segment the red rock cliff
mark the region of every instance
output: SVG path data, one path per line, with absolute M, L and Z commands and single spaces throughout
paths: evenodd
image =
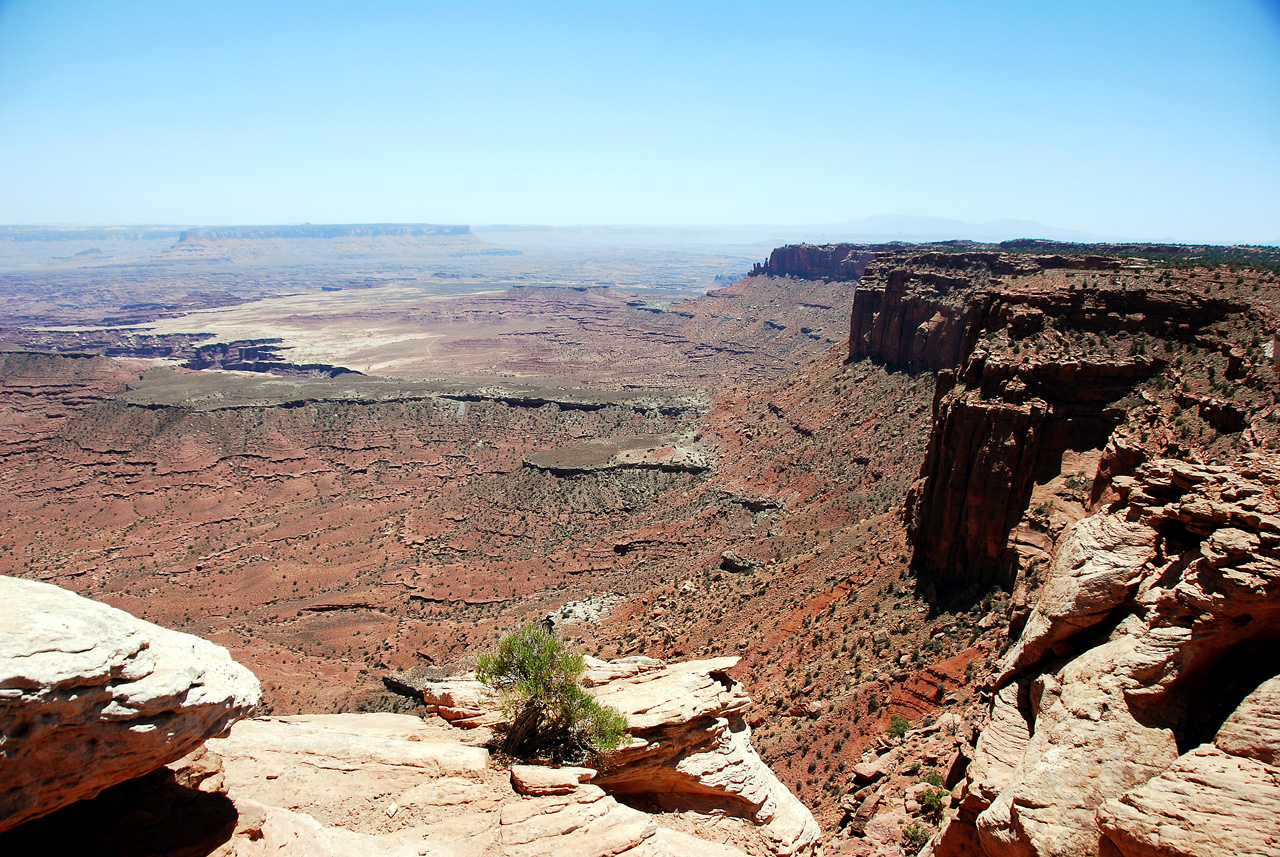
M 1172 286 L 1149 269 L 1113 258 L 1085 256 L 1036 256 L 978 251 L 957 253 L 898 251 L 878 257 L 867 268 L 855 292 L 851 318 L 850 360 L 869 358 L 898 371 L 939 373 L 929 452 L 907 500 L 905 515 L 923 580 L 944 594 L 977 593 L 996 585 L 1012 588 L 1018 561 L 1010 536 L 1028 508 L 1034 484 L 1057 474 L 1064 451 L 1100 450 L 1126 413 L 1114 405 L 1165 366 L 1161 358 L 1146 355 L 1144 342 L 1157 340 L 1194 341 L 1210 325 L 1245 309 L 1245 305 Z M 1124 343 L 1119 355 L 1112 339 Z
M 862 276 L 867 265 L 876 255 L 875 248 L 856 244 L 839 244 L 817 245 L 800 244 L 781 247 L 773 250 L 768 261 L 763 265 L 755 265 L 750 276 L 790 276 L 808 280 L 824 280 L 847 281 L 856 280 Z

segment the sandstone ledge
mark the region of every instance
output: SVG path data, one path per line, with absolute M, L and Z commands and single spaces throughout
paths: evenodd
M 225 649 L 199 638 L 157 626 L 126 613 L 41 582 L 0 577 L 0 668 L 0 831 L 96 794 L 117 783 L 146 774 L 186 754 L 254 709 L 260 698 L 259 683 L 250 671 L 233 661 Z
M 814 853 L 820 832 L 812 815 L 776 777 L 753 748 L 744 713 L 751 700 L 740 684 L 726 674 L 739 660 L 731 657 L 670 664 L 651 658 L 626 658 L 611 663 L 588 657 L 585 681 L 598 701 L 618 709 L 628 717 L 632 739 L 591 782 L 610 794 L 664 812 L 725 816 L 745 822 L 756 850 L 785 857 Z M 500 716 L 479 682 L 465 677 L 427 685 L 422 693 L 430 708 L 459 726 L 468 727 L 496 722 Z

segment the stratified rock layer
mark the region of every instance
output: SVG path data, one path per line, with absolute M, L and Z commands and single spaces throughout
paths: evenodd
M 0 708 L 0 831 L 96 794 L 113 784 L 148 773 L 188 753 L 208 738 L 224 733 L 233 722 L 250 713 L 259 700 L 259 683 L 251 672 L 233 661 L 225 649 L 204 640 L 147 623 L 121 611 L 40 582 L 0 577 Z
M 1220 341 L 1205 331 L 1229 316 L 1241 319 L 1256 311 L 1240 302 L 1202 294 L 1152 279 L 1124 279 L 1135 266 L 1111 257 L 1050 255 L 1034 256 L 975 250 L 953 254 L 933 251 L 885 253 L 870 264 L 855 291 L 851 316 L 849 359 L 871 359 L 899 372 L 939 372 L 928 454 L 904 509 L 918 567 L 944 598 L 977 596 L 997 585 L 1012 591 L 1020 558 L 1012 535 L 1029 506 L 1036 480 L 1059 471 L 1064 453 L 1102 449 L 1127 412 L 1115 404 L 1165 368 L 1164 360 L 1145 350 L 1146 339 Z M 1234 403 L 1211 401 L 1200 410 L 1223 431 L 1240 431 L 1248 420 Z M 1111 338 L 1125 343 L 1127 353 L 1117 353 Z M 1106 340 L 1107 348 L 1087 345 Z
M 876 248 L 870 245 L 842 244 L 814 245 L 805 244 L 784 246 L 773 250 L 768 261 L 764 265 L 757 264 L 751 272 L 752 276 L 795 277 L 805 280 L 822 280 L 845 281 L 855 280 L 861 277 L 867 265 L 876 256 Z

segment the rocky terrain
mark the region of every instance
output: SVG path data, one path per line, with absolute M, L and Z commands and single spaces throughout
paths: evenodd
M 820 832 L 812 816 L 758 759 L 741 715 L 750 699 L 723 672 L 735 659 L 667 665 L 648 659 L 593 663 L 587 680 L 592 693 L 628 716 L 633 741 L 598 768 L 521 765 L 490 757 L 491 731 L 484 727 L 453 729 L 440 719 L 391 714 L 326 715 L 244 720 L 258 702 L 258 681 L 222 649 L 196 637 L 163 629 L 47 584 L 0 576 L 0 593 L 17 605 L 0 626 L 0 726 L 6 739 L 0 759 L 0 846 L 19 853 L 47 843 L 55 830 L 59 848 L 101 854 L 460 855 L 709 855 L 812 855 Z M 451 685 L 451 691 L 501 719 L 496 704 L 476 681 Z M 648 813 L 636 807 L 655 801 L 667 804 Z
M 1033 611 L 995 676 L 989 722 L 978 741 L 957 815 L 934 848 L 934 854 L 970 854 L 975 844 L 985 853 L 1271 854 L 1280 849 L 1280 770 L 1274 750 L 1280 740 L 1274 696 L 1280 665 L 1276 643 L 1280 635 L 1280 516 L 1280 459 L 1253 454 L 1234 468 L 1163 459 L 1143 464 L 1134 475 L 1113 477 L 1114 500 L 1065 532 Z
M 544 288 L 441 302 L 440 319 L 542 305 L 545 319 L 579 306 L 553 337 L 519 334 L 508 356 L 449 381 L 245 376 L 156 367 L 145 358 L 4 353 L 6 446 L 0 476 L 11 497 L 0 542 L 0 571 L 56 582 L 225 645 L 264 680 L 263 711 L 277 715 L 413 706 L 382 686 L 385 673 L 433 678 L 465 671 L 474 655 L 515 622 L 552 612 L 563 635 L 599 657 L 739 658 L 728 671 L 754 700 L 740 711 L 763 760 L 818 818 L 829 853 L 869 854 L 901 848 L 987 854 L 1200 853 L 1225 841 L 1173 835 L 1190 782 L 1215 790 L 1194 804 L 1207 815 L 1252 817 L 1271 805 L 1264 789 L 1246 805 L 1231 781 L 1272 776 L 1266 739 L 1270 591 L 1266 514 L 1277 446 L 1274 317 L 1280 307 L 1274 259 L 1265 254 L 1158 247 L 781 247 L 755 275 L 707 297 L 683 302 Z M 1182 711 L 1203 696 L 1233 710 Z M 643 359 L 649 341 L 671 343 L 662 360 Z M 1223 669 L 1226 661 L 1260 665 L 1246 675 Z M 1196 690 L 1209 674 L 1233 689 Z M 1236 848 L 1275 849 L 1261 823 L 1258 844 Z M 526 378 L 499 374 L 525 358 Z M 624 343 L 609 357 L 598 342 Z

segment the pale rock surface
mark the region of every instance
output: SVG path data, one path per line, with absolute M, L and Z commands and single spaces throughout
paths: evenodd
M 1146 727 L 1135 719 L 1124 699 L 1124 667 L 1129 655 L 1126 639 L 1090 651 L 1073 661 L 1056 676 L 1041 676 L 1036 683 L 1040 692 L 1034 733 L 1030 736 L 1020 761 L 990 807 L 978 815 L 976 824 L 983 847 L 990 855 L 1096 854 L 1098 833 L 1094 820 L 1097 807 L 1108 798 L 1156 776 L 1177 758 L 1177 747 L 1171 731 Z
M 1018 706 L 1020 692 L 1026 690 L 1015 682 L 1002 688 L 994 697 L 989 723 L 981 733 L 976 746 L 974 758 L 969 766 L 967 796 L 964 805 L 975 815 L 988 807 L 1009 783 L 1023 756 L 1031 739 L 1030 726 Z
M 235 801 L 238 819 L 232 841 L 210 857 L 284 857 L 288 855 L 306 855 L 310 857 L 453 857 L 453 852 L 426 843 L 417 831 L 407 831 L 384 835 L 363 834 L 337 827 L 326 827 L 310 816 L 279 807 L 262 805 L 247 799 Z
M 0 831 L 92 796 L 109 786 L 150 772 L 181 757 L 253 710 L 260 698 L 260 685 L 252 673 L 232 660 L 227 650 L 202 639 L 145 622 L 127 613 L 45 583 L 0 576 L 0 708 Z
M 1206 744 L 1179 758 L 1168 770 L 1136 789 L 1104 803 L 1097 816 L 1102 831 L 1119 852 L 1127 857 L 1220 857 L 1227 855 L 1271 857 L 1280 853 L 1280 769 L 1251 759 L 1232 755 Z
M 513 787 L 521 794 L 535 796 L 567 794 L 576 790 L 581 782 L 587 782 L 596 775 L 596 771 L 588 768 L 576 767 L 566 767 L 556 768 L 534 765 L 514 765 L 511 770 L 511 779 Z
M 1280 769 L 1277 754 L 1280 743 L 1280 680 L 1280 676 L 1264 683 L 1244 700 L 1218 732 L 1212 744 L 1205 744 L 1180 757 L 1174 765 L 1139 788 L 1104 803 L 1097 816 L 1102 831 L 1125 857 L 1154 857 L 1161 854 L 1182 857 L 1218 857 L 1223 854 L 1280 855 Z
M 589 687 L 594 687 L 624 678 L 630 678 L 644 672 L 654 671 L 664 667 L 665 663 L 661 660 L 644 656 L 630 656 L 608 661 L 589 656 L 583 656 L 587 668 L 583 678 L 583 684 Z
M 216 853 L 217 857 L 309 857 L 313 855 L 479 857 L 653 857 L 742 857 L 745 851 L 660 826 L 661 819 L 619 803 L 601 789 L 583 780 L 595 773 L 586 768 L 561 768 L 552 772 L 575 786 L 565 794 L 522 796 L 511 787 L 516 774 L 490 768 L 487 750 L 458 743 L 458 737 L 476 735 L 406 715 L 384 714 L 342 714 L 241 721 L 227 738 L 208 741 L 205 757 L 194 756 L 177 767 L 181 776 L 197 769 L 204 782 L 215 782 L 211 770 L 220 769 L 223 787 L 241 815 L 234 836 Z
M 750 705 L 750 698 L 738 683 L 729 677 L 726 671 L 733 668 L 740 660 L 736 656 L 698 661 L 692 661 L 654 668 L 600 685 L 593 694 L 597 702 L 614 707 L 627 714 L 632 733 L 662 726 L 689 723 L 706 716 L 723 716 L 740 712 Z
M 660 803 L 675 809 L 725 807 L 761 825 L 761 832 L 770 840 L 772 852 L 779 855 L 808 854 L 815 849 L 820 831 L 812 815 L 777 778 L 756 752 L 743 713 L 751 701 L 741 685 L 726 674 L 739 662 L 736 656 L 674 664 L 599 686 L 594 695 L 599 703 L 611 705 L 628 716 L 633 743 L 617 752 L 613 766 L 595 781 L 615 793 L 635 793 L 661 797 Z
M 1231 716 L 1226 721 L 1215 737 L 1214 744 L 1223 751 L 1234 755 L 1255 759 L 1271 766 L 1280 766 L 1280 676 L 1269 680 L 1248 696 Z
M 642 796 L 664 810 L 727 813 L 749 820 L 766 843 L 768 852 L 784 856 L 814 853 L 820 832 L 811 813 L 776 777 L 754 750 L 743 714 L 751 701 L 740 684 L 726 674 L 739 660 L 733 657 L 669 664 L 647 657 L 631 657 L 609 662 L 587 657 L 584 681 L 597 701 L 627 714 L 632 743 L 616 753 L 609 768 L 592 781 L 612 794 Z M 429 685 L 424 692 L 429 700 L 474 700 L 493 709 L 495 703 L 475 679 L 461 678 Z M 472 714 L 454 719 L 448 704 L 439 712 L 455 725 L 465 727 L 489 717 Z
M 902 754 L 900 750 L 892 750 L 877 756 L 873 759 L 855 764 L 853 770 L 856 778 L 861 781 L 872 782 L 882 778 L 893 772 L 901 762 Z
M 1143 576 L 1145 566 L 1154 558 L 1159 535 L 1148 526 L 1108 515 L 1096 515 L 1077 521 L 1064 536 L 1065 542 L 1057 552 L 1050 575 L 1019 639 L 1004 660 L 1003 679 L 1044 658 L 1054 645 L 1095 624 L 1129 596 Z
M 451 723 L 463 728 L 498 723 L 501 718 L 483 684 L 477 681 L 473 673 L 466 676 L 426 684 L 422 689 L 424 702 L 428 712 L 438 714 Z
M 1056 545 L 1052 569 L 1019 641 L 1004 660 L 988 725 L 979 740 L 959 810 L 931 849 L 936 855 L 982 854 L 1017 857 L 1090 855 L 1116 848 L 1126 854 L 1276 853 L 1273 826 L 1259 820 L 1280 818 L 1280 794 L 1273 789 L 1280 709 L 1278 684 L 1266 681 L 1220 728 L 1217 742 L 1179 755 L 1172 727 L 1201 731 L 1217 690 L 1212 685 L 1227 665 L 1263 666 L 1268 640 L 1280 635 L 1280 460 L 1254 456 L 1235 469 L 1169 460 L 1142 465 L 1134 477 L 1117 477 L 1113 484 L 1119 498 L 1112 506 L 1075 524 Z

